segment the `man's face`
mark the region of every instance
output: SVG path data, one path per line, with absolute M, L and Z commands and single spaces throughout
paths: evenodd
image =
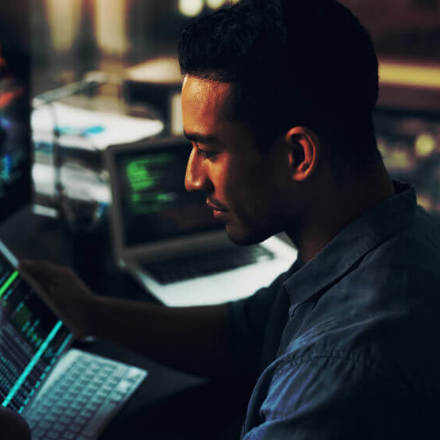
M 256 243 L 280 231 L 284 228 L 287 199 L 285 192 L 288 179 L 288 169 L 284 149 L 276 143 L 270 153 L 262 153 L 258 151 L 254 138 L 248 127 L 241 122 L 232 120 L 228 97 L 232 86 L 228 83 L 208 80 L 189 75 L 185 77 L 182 92 L 182 102 L 183 122 L 185 134 L 192 143 L 192 149 L 188 162 L 185 181 L 187 191 L 204 191 L 207 195 L 207 203 L 213 210 L 213 216 L 225 223 L 226 230 L 231 240 L 239 244 Z

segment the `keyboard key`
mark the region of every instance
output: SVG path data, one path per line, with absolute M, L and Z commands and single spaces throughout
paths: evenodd
M 84 432 L 85 435 L 92 436 L 96 435 L 101 427 L 103 421 L 108 421 L 111 417 L 114 411 L 118 406 L 112 402 L 106 402 L 98 411 L 93 418 L 88 424 Z
M 43 420 L 44 421 L 41 421 L 38 425 L 40 429 L 49 429 L 47 428 L 51 427 L 51 423 L 47 421 Z
M 38 428 L 32 431 L 32 438 L 35 439 L 43 438 L 47 430 L 39 427 Z
M 85 417 L 80 415 L 76 417 L 75 422 L 79 423 L 83 428 L 84 426 L 88 420 L 89 419 Z
M 64 414 L 61 419 L 61 422 L 66 425 L 68 425 L 73 421 L 74 417 L 70 414 Z
M 48 422 L 53 422 L 57 420 L 57 418 L 55 414 L 51 413 L 49 414 L 45 417 L 45 420 Z
M 76 420 L 68 426 L 70 427 L 68 428 L 70 432 L 77 433 L 82 429 L 82 424 L 78 423 Z
M 90 409 L 86 408 L 80 412 L 80 415 L 88 419 L 89 418 L 91 418 L 94 413 L 94 411 Z
M 126 376 L 125 379 L 132 381 L 133 381 L 137 380 L 141 375 L 142 377 L 142 372 L 139 370 L 135 368 L 130 368 L 128 371 Z
M 68 408 L 67 410 L 69 415 L 71 415 L 75 420 L 75 417 L 79 414 L 80 410 L 81 409 L 73 408 Z
M 86 409 L 92 410 L 92 411 L 97 409 L 101 404 L 102 403 L 98 400 L 99 401 L 92 401 L 87 404 L 85 408 Z
M 65 424 L 58 422 L 57 422 L 52 425 L 51 429 L 56 432 L 64 432 L 66 429 L 67 428 Z
M 56 416 L 60 416 L 63 412 L 63 408 L 59 406 L 55 407 L 54 407 L 52 411 L 52 414 Z
M 117 385 L 116 390 L 117 391 L 123 394 L 125 394 L 129 392 L 132 387 L 132 383 L 125 380 L 123 380 Z
M 54 440 L 54 439 L 58 439 L 59 437 L 59 433 L 54 431 L 48 431 L 45 435 L 47 439 Z

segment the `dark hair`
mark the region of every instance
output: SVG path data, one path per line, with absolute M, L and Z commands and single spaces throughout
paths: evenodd
M 349 10 L 334 0 L 243 0 L 238 4 L 224 8 L 195 20 L 183 31 L 179 44 L 179 60 L 182 73 L 232 83 L 234 117 L 247 123 L 256 135 L 257 141 L 263 148 L 272 145 L 273 141 L 294 125 L 304 125 L 314 130 L 331 149 L 332 157 L 341 159 L 361 169 L 373 158 L 378 156 L 371 115 L 378 97 L 378 64 L 374 48 L 368 33 Z

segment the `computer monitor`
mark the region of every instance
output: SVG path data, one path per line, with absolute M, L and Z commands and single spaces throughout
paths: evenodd
M 26 24 L 16 25 L 15 21 L 26 20 L 26 10 L 17 11 L 11 18 L 8 14 L 0 14 L 0 223 L 25 204 L 29 203 L 31 199 L 31 163 L 30 110 L 29 88 L 30 80 L 30 63 L 28 51 L 26 45 Z M 27 3 L 21 0 L 17 4 Z
M 112 146 L 107 151 L 108 164 L 113 182 L 113 203 L 117 205 L 124 244 L 129 247 L 143 245 L 160 241 L 177 239 L 200 233 L 211 232 L 215 230 L 224 230 L 224 226 L 213 219 L 212 214 L 205 203 L 206 195 L 196 192 L 186 192 L 184 182 L 186 166 L 191 149 L 190 143 L 182 137 L 169 138 L 153 139 L 130 144 Z

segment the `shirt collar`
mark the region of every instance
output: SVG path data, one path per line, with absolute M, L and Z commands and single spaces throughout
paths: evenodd
M 333 283 L 342 276 L 368 252 L 404 228 L 410 221 L 414 215 L 417 205 L 415 192 L 413 188 L 405 184 L 394 182 L 396 193 L 391 197 L 379 203 L 343 229 L 312 259 L 292 274 L 283 284 L 288 294 L 291 304 L 304 302 Z

